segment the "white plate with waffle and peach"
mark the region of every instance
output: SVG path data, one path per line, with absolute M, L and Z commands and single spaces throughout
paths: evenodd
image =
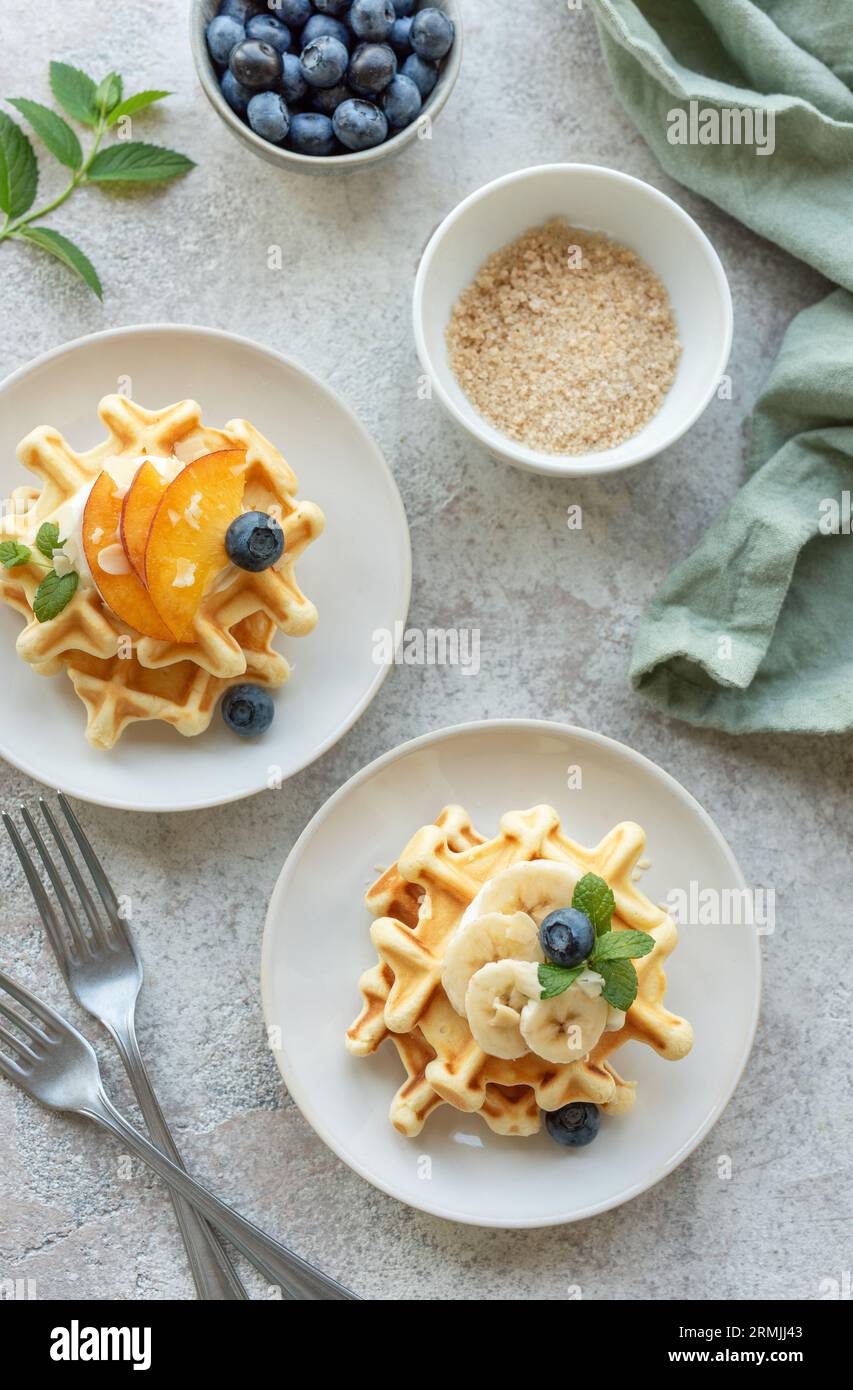
M 66 345 L 20 370 L 0 385 L 3 507 L 0 527 L 0 634 L 6 643 L 1 755 L 35 778 L 86 800 L 128 809 L 185 810 L 225 802 L 280 784 L 326 751 L 360 717 L 388 670 L 375 662 L 373 632 L 406 621 L 411 567 L 408 527 L 398 490 L 381 453 L 339 397 L 294 362 L 265 347 L 220 331 L 178 326 L 145 326 L 107 332 Z
M 416 1208 L 458 1222 L 497 1227 L 536 1227 L 586 1218 L 634 1198 L 682 1164 L 718 1119 L 736 1087 L 752 1046 L 761 994 L 758 932 L 747 911 L 729 923 L 727 903 L 746 904 L 750 896 L 732 852 L 706 812 L 672 777 L 639 754 L 599 734 L 539 721 L 494 721 L 437 731 L 386 754 L 341 787 L 309 824 L 284 866 L 267 914 L 261 989 L 271 1043 L 289 1092 L 322 1139 L 350 1166 L 377 1187 Z

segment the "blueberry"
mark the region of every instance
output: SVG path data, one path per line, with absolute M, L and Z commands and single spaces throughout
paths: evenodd
M 292 28 L 301 28 L 308 20 L 312 13 L 312 7 L 311 0 L 276 0 L 275 4 L 269 7 L 275 9 L 278 16 L 284 23 Z
M 352 41 L 352 34 L 345 24 L 333 17 L 320 14 L 314 14 L 309 18 L 302 31 L 300 41 L 303 48 L 320 36 L 328 36 L 336 38 L 349 49 Z
M 290 117 L 287 105 L 282 96 L 270 91 L 256 93 L 248 104 L 247 115 L 249 125 L 256 134 L 273 144 L 282 144 L 286 138 L 290 128 Z M 255 566 L 242 566 L 246 568 L 255 568 Z
M 279 83 L 280 92 L 289 104 L 294 105 L 303 99 L 307 91 L 308 87 L 303 75 L 299 58 L 294 54 L 282 54 L 282 73 Z
M 255 93 L 253 89 L 245 86 L 234 77 L 228 68 L 224 73 L 221 80 L 221 87 L 222 93 L 227 102 L 238 115 L 245 117 L 249 102 Z
M 300 61 L 304 78 L 313 87 L 329 88 L 337 85 L 345 75 L 350 60 L 346 47 L 336 38 L 326 35 L 315 39 L 304 48 L 301 54 Z
M 563 908 L 553 912 L 545 918 L 540 927 L 540 943 L 548 959 L 558 965 L 569 968 L 579 965 L 591 954 L 595 943 L 595 930 L 588 916 L 575 908 Z
M 401 18 L 411 16 L 415 9 L 418 0 L 392 0 L 397 18 Z
M 351 99 L 338 106 L 333 118 L 333 129 L 338 139 L 351 151 L 365 150 L 381 144 L 388 136 L 388 121 L 379 107 L 368 101 Z
M 313 0 L 315 10 L 324 15 L 340 16 L 350 5 L 351 0 Z
M 595 1104 L 583 1102 L 573 1102 L 554 1112 L 545 1113 L 545 1124 L 550 1137 L 563 1147 L 575 1148 L 587 1146 L 597 1137 L 600 1127 L 600 1110 Z
M 386 44 L 361 43 L 356 49 L 351 59 L 347 76 L 348 84 L 356 94 L 365 98 L 374 98 L 386 88 L 395 76 L 397 68 L 397 61 L 393 50 Z
M 268 691 L 258 685 L 246 683 L 234 686 L 226 692 L 221 707 L 223 719 L 230 729 L 241 737 L 250 737 L 260 735 L 267 731 L 272 723 L 275 711 L 273 700 Z
M 388 37 L 388 42 L 400 60 L 407 57 L 411 52 L 410 34 L 412 19 L 404 17 L 396 20 Z
M 250 19 L 246 27 L 246 37 L 267 44 L 281 54 L 287 51 L 291 47 L 292 37 L 290 29 L 278 19 L 271 15 L 257 15 Z
M 235 78 L 244 86 L 257 89 L 271 86 L 280 78 L 282 69 L 281 54 L 267 44 L 254 40 L 247 39 L 232 50 L 229 60 L 229 68 Z
M 219 15 L 235 18 L 238 22 L 244 26 L 252 16 L 267 10 L 266 0 L 222 0 L 219 9 Z
M 340 104 L 351 97 L 352 93 L 344 81 L 331 88 L 313 90 L 311 98 L 312 109 L 331 117 Z
M 441 10 L 431 7 L 420 11 L 414 16 L 411 31 L 411 42 L 415 52 L 423 58 L 435 61 L 444 57 L 452 47 L 455 35 L 455 25 Z
M 381 105 L 391 128 L 397 130 L 409 126 L 421 111 L 422 101 L 417 85 L 409 78 L 401 74 L 396 76 L 382 94 Z
M 396 13 L 391 0 L 354 0 L 346 20 L 359 39 L 375 42 L 383 41 L 388 35 L 396 19 Z
M 420 91 L 422 99 L 426 100 L 433 90 L 438 80 L 438 68 L 436 64 L 424 59 L 416 53 L 412 53 L 405 61 L 402 68 L 402 73 L 412 79 Z
M 292 115 L 289 140 L 289 147 L 300 154 L 316 157 L 333 155 L 338 148 L 330 116 L 319 113 L 298 113 Z
M 242 24 L 234 18 L 226 15 L 218 15 L 209 22 L 206 31 L 207 44 L 211 55 L 215 63 L 225 66 L 233 48 L 245 39 L 246 32 Z
M 225 546 L 229 559 L 241 569 L 256 573 L 267 569 L 277 562 L 283 553 L 285 544 L 283 531 L 279 523 L 266 512 L 254 511 L 241 514 L 228 527 L 225 538 Z M 250 115 L 255 101 L 268 97 L 284 106 L 282 99 L 271 92 L 255 97 L 250 105 Z

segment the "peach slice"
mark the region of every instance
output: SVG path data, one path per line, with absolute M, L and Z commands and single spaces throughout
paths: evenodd
M 152 520 L 168 482 L 153 463 L 146 461 L 139 467 L 125 496 L 121 509 L 120 532 L 121 542 L 132 567 L 141 581 L 145 583 L 145 550 Z
M 121 490 L 113 477 L 107 471 L 101 471 L 92 487 L 83 512 L 83 544 L 87 562 L 102 599 L 118 618 L 142 635 L 166 641 L 174 641 L 174 635 L 161 616 L 137 574 L 133 571 L 119 539 L 122 504 Z
M 185 466 L 164 491 L 151 525 L 145 552 L 145 576 L 152 601 L 180 642 L 190 643 L 195 639 L 194 621 L 209 579 L 226 566 L 225 535 L 231 523 L 241 512 L 246 470 L 246 454 L 244 449 L 218 451 L 204 456 Z

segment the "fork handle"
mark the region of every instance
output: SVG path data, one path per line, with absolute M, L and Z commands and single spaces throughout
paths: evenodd
M 87 1106 L 79 1112 L 87 1115 L 116 1137 L 166 1182 L 168 1186 L 193 1205 L 198 1212 L 214 1224 L 262 1274 L 272 1286 L 280 1288 L 287 1298 L 293 1300 L 359 1300 L 359 1296 L 346 1289 L 332 1278 L 323 1274 L 286 1247 L 281 1245 L 220 1200 L 173 1162 L 124 1119 L 102 1091 L 97 1106 Z
M 188 1258 L 198 1297 L 202 1300 L 215 1301 L 247 1300 L 249 1296 L 218 1236 L 190 1204 L 174 1191 L 170 1191 L 176 1217 Z M 184 1164 L 162 1112 L 152 1086 L 139 1048 L 132 1016 L 109 1030 L 123 1061 L 152 1141 L 176 1165 L 184 1169 Z

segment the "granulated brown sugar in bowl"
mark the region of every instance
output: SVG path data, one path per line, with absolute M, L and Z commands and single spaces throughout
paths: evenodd
M 675 377 L 681 349 L 668 292 L 658 276 L 631 250 L 602 234 L 575 229 L 562 219 L 554 219 L 489 257 L 455 305 L 446 335 L 450 364 L 463 390 L 483 417 L 514 441 L 544 453 L 575 455 L 612 449 L 637 434 L 659 410 Z

